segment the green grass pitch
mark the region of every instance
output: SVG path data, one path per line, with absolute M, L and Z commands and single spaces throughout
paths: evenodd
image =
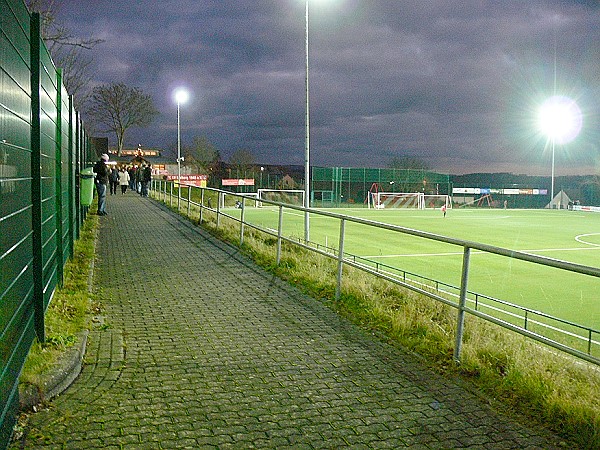
M 355 208 L 339 209 L 329 211 L 457 238 L 596 267 L 600 265 L 600 213 L 550 210 L 451 209 L 444 218 L 441 210 L 425 210 L 399 209 L 379 210 Z M 469 290 L 532 309 L 591 328 L 600 329 L 600 279 L 472 250 L 469 280 Z M 456 286 L 460 284 L 463 249 L 460 247 L 356 224 L 348 223 L 346 227 L 345 251 L 349 253 Z M 310 215 L 310 241 L 337 248 L 339 237 L 339 221 L 318 215 Z M 277 210 L 269 207 L 259 208 L 248 207 L 245 212 L 246 220 L 276 230 L 278 221 Z M 304 237 L 304 217 L 301 211 L 285 210 L 283 222 L 284 236 Z

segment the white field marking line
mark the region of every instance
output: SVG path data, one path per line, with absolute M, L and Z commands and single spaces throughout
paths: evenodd
M 600 244 L 592 243 L 593 242 L 588 242 L 581 238 L 589 236 L 595 236 L 600 235 L 600 233 L 589 233 L 587 234 L 582 234 L 575 237 L 575 240 L 578 242 L 588 245 L 596 247 L 600 247 Z
M 447 256 L 463 255 L 463 252 L 447 252 L 443 253 L 430 253 L 408 254 L 377 255 L 363 256 L 361 257 L 365 258 L 381 259 L 384 258 L 411 257 Z M 534 255 L 538 253 L 552 252 L 565 251 L 575 251 L 596 250 L 600 250 L 600 244 L 596 247 L 589 247 L 567 248 L 546 249 L 526 250 L 514 250 L 523 253 Z M 474 251 L 470 254 L 483 254 L 488 252 L 478 251 Z
M 529 317 L 528 321 L 535 324 L 553 331 L 558 332 L 585 342 L 589 342 L 589 338 L 577 334 L 537 320 Z M 492 305 L 480 299 L 478 303 L 480 307 L 484 307 L 490 309 L 494 312 L 504 314 L 508 316 L 522 320 L 524 317 L 518 314 Z M 432 286 L 419 282 L 420 281 L 409 279 L 410 282 L 418 286 L 431 288 Z M 435 289 L 450 296 L 458 299 L 459 295 L 442 289 Z M 381 272 L 395 279 L 396 274 L 383 270 Z M 591 343 L 595 345 L 600 345 L 600 341 L 591 340 Z M 470 303 L 475 304 L 475 300 L 468 297 L 467 300 Z M 503 320 L 501 317 L 494 315 L 493 317 Z M 582 329 L 586 329 L 586 327 L 581 327 Z

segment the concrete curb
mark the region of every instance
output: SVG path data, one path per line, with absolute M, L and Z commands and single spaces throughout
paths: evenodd
M 85 330 L 78 335 L 76 344 L 70 347 L 61 355 L 53 368 L 46 374 L 41 377 L 38 383 L 34 384 L 21 384 L 19 387 L 20 404 L 21 410 L 31 410 L 34 406 L 47 401 L 59 395 L 67 389 L 79 375 L 81 371 L 89 332 Z

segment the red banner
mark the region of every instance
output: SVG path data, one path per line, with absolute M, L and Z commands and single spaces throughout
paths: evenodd
M 199 175 L 195 174 L 193 175 L 181 175 L 180 178 L 181 184 L 191 185 L 201 187 L 206 187 L 206 184 L 208 176 L 206 175 Z M 178 176 L 176 175 L 170 174 L 166 176 L 168 181 L 178 181 Z
M 254 186 L 256 180 L 252 179 L 222 179 L 222 185 L 225 186 Z

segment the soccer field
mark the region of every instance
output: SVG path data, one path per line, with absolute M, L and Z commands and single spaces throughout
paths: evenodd
M 368 219 L 450 237 L 477 242 L 599 268 L 600 254 L 600 214 L 595 213 L 558 210 L 451 209 L 445 218 L 440 210 L 424 210 L 404 209 L 382 210 L 351 208 L 327 210 L 336 213 Z M 600 329 L 600 279 L 491 254 L 473 251 L 471 255 L 469 290 L 535 310 L 594 329 Z M 345 252 L 455 286 L 459 286 L 463 253 L 461 247 L 348 222 L 346 226 Z M 336 248 L 339 237 L 339 220 L 312 214 L 310 219 L 311 241 Z M 278 209 L 266 208 L 247 208 L 245 214 L 246 220 L 266 228 L 277 229 Z M 301 211 L 285 210 L 283 222 L 283 235 L 303 237 L 304 217 Z

